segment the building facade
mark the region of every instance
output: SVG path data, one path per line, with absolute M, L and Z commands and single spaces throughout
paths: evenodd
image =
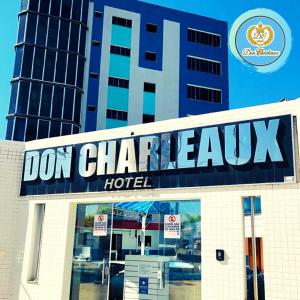
M 89 1 L 85 0 L 74 1 L 48 0 L 43 1 L 33 0 L 22 0 L 21 11 L 19 15 L 19 27 L 16 48 L 16 57 L 12 85 L 11 97 L 7 121 L 7 128 L 6 139 L 10 140 L 25 141 L 80 132 L 80 113 L 83 90 L 83 79 L 84 73 L 87 24 Z
M 5 145 L 2 160 L 19 175 L 24 170 L 16 184 L 15 175 L 1 177 L 1 187 L 12 187 L 6 200 L 12 203 L 11 212 L 17 217 L 22 216 L 22 223 L 11 221 L 10 226 L 1 228 L 9 238 L 19 231 L 27 240 L 11 252 L 2 247 L 0 262 L 10 261 L 23 266 L 22 272 L 0 267 L 1 278 L 14 278 L 13 283 L 20 288 L 9 299 L 108 299 L 121 300 L 133 299 L 208 300 L 225 299 L 290 300 L 299 299 L 300 292 L 299 229 L 300 223 L 299 186 L 299 134 L 300 100 L 280 103 L 133 126 L 29 142 L 17 147 Z M 20 159 L 9 159 L 9 155 L 14 155 Z M 27 223 L 27 232 L 24 224 L 24 219 Z
M 19 29 L 16 47 L 16 59 L 10 104 L 9 108 L 6 139 L 11 140 L 26 141 L 57 136 L 144 123 L 228 109 L 228 67 L 227 24 L 221 21 L 157 6 L 139 1 L 101 0 L 90 1 L 86 0 L 57 0 L 53 1 L 23 0 L 19 20 Z

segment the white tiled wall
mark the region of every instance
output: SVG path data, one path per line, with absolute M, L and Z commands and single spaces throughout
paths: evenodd
M 22 266 L 25 236 L 25 232 L 27 221 L 27 210 L 28 208 L 26 200 L 18 199 L 23 161 L 23 152 L 25 147 L 24 143 L 0 141 L 0 299 L 17 299 L 18 292 L 20 284 L 20 274 Z

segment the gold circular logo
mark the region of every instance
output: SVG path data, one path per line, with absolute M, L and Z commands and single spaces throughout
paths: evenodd
M 265 25 L 261 22 L 260 21 L 257 25 L 253 25 L 248 28 L 247 33 L 247 39 L 251 45 L 258 47 L 264 47 L 269 45 L 273 42 L 275 35 L 273 28 L 269 25 Z

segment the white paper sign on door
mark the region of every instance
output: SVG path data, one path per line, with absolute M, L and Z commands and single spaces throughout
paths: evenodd
M 165 215 L 164 218 L 164 238 L 167 239 L 180 239 L 181 230 L 181 226 L 180 215 Z
M 106 214 L 102 214 L 100 215 L 96 215 L 94 219 L 94 226 L 93 235 L 96 236 L 107 236 L 107 231 L 108 215 Z

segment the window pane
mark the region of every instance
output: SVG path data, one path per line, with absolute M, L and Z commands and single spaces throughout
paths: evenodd
M 14 120 L 13 118 L 9 118 L 7 121 L 6 136 L 5 140 L 6 138 L 6 140 L 10 140 L 12 139 L 12 135 L 13 129 Z
M 27 114 L 28 105 L 29 91 L 30 87 L 30 83 L 25 81 L 21 81 L 20 84 L 19 92 L 17 109 L 17 113 L 26 114 Z
M 79 123 L 80 123 L 80 119 L 81 105 L 81 94 L 78 92 L 76 92 L 75 104 L 74 111 L 74 122 Z
M 56 76 L 55 81 L 61 83 L 65 83 L 65 79 L 66 65 L 67 54 L 63 52 L 58 52 L 58 54 L 56 66 Z
M 62 114 L 63 98 L 64 89 L 60 87 L 55 87 L 54 90 L 53 102 L 52 109 L 52 118 L 58 118 L 60 119 Z
M 69 135 L 73 132 L 71 132 L 72 128 L 72 125 L 70 124 L 63 123 L 62 126 L 62 132 L 61 134 L 62 136 Z
M 85 59 L 83 57 L 79 56 L 78 59 L 77 77 L 77 83 L 76 85 L 81 88 L 83 88 L 83 84 L 84 72 Z
M 33 75 L 32 77 L 36 79 L 42 79 L 44 63 L 45 49 L 37 48 L 35 48 L 34 66 L 33 67 Z
M 59 16 L 60 12 L 60 0 L 52 0 L 51 3 L 51 15 L 55 16 Z
M 61 17 L 64 18 L 65 18 L 69 19 L 70 17 L 71 11 L 71 7 L 72 1 L 70 0 L 62 0 L 62 4 Z
M 48 47 L 57 48 L 58 29 L 59 20 L 58 19 L 50 18 L 49 23 L 48 36 L 47 45 Z
M 25 141 L 28 141 L 35 140 L 37 136 L 37 124 L 38 120 L 33 118 L 28 118 L 27 121 L 27 125 L 26 132 Z
M 48 85 L 44 85 L 43 88 L 41 100 L 40 116 L 49 117 L 50 117 L 50 113 L 52 96 L 52 86 Z
M 67 71 L 68 69 L 67 78 L 67 84 L 74 85 L 75 85 L 76 72 L 77 60 L 77 56 L 78 55 L 70 53 L 68 57 L 68 62 Z
M 24 41 L 25 28 L 26 20 L 26 15 L 21 15 L 19 18 L 19 27 L 18 34 L 17 43 L 20 43 Z
M 89 0 L 83 0 L 82 16 L 82 18 L 81 18 L 83 23 L 87 25 L 88 14 Z
M 74 2 L 72 10 L 72 19 L 75 20 L 80 21 L 80 17 L 82 1 L 80 0 L 74 0 Z M 75 4 L 76 1 L 76 6 Z
M 73 132 L 71 133 L 76 134 L 80 133 L 79 132 L 79 127 L 74 125 L 73 126 Z
M 50 137 L 53 137 L 60 136 L 60 122 L 54 121 L 52 121 L 50 127 Z
M 55 51 L 47 50 L 45 63 L 44 78 L 45 81 L 53 81 L 54 77 L 54 71 L 55 65 L 56 53 Z
M 33 59 L 33 53 L 34 47 L 30 45 L 26 45 L 24 51 L 23 65 L 22 70 L 22 76 L 24 77 L 31 78 L 32 65 Z
M 14 135 L 13 139 L 17 141 L 24 141 L 24 135 L 26 123 L 26 119 L 24 118 L 16 118 L 15 121 Z
M 38 131 L 38 139 L 48 138 L 49 125 L 49 121 L 41 120 L 39 120 Z
M 66 89 L 65 93 L 64 108 L 63 119 L 70 120 L 72 120 L 73 112 L 74 93 L 74 90 L 70 89 Z
M 49 12 L 49 10 L 50 0 L 41 0 L 40 7 L 40 12 L 43 13 L 48 14 Z
M 26 42 L 31 43 L 35 43 L 36 28 L 37 20 L 37 15 L 35 14 L 29 13 L 27 19 L 26 39 Z
M 78 48 L 79 34 L 79 24 L 73 23 L 72 23 L 71 27 L 70 40 L 69 51 L 76 52 L 78 52 Z
M 29 102 L 29 114 L 34 115 L 38 115 L 40 99 L 41 89 L 41 84 L 37 83 L 32 83 L 30 95 Z
M 261 209 L 261 198 L 259 197 L 255 197 L 254 200 L 254 206 L 255 214 L 260 214 L 262 210 Z
M 69 21 L 61 20 L 60 28 L 59 41 L 59 48 L 63 50 L 67 50 L 68 46 L 69 34 L 69 27 L 70 23 Z
M 79 50 L 80 54 L 84 56 L 85 54 L 86 37 L 86 29 L 82 26 L 81 27 L 80 45 L 80 49 Z
M 33 11 L 38 11 L 39 1 L 40 0 L 30 0 L 29 5 L 29 9 Z
M 21 66 L 23 54 L 23 47 L 17 47 L 16 50 L 16 56 L 15 60 L 14 73 L 13 77 L 15 78 L 20 76 L 21 70 Z
M 39 16 L 37 31 L 37 35 L 36 44 L 39 45 L 45 46 L 46 44 L 47 29 L 48 21 L 48 17 L 40 15 Z
M 16 106 L 16 102 L 18 90 L 18 82 L 13 82 L 11 88 L 11 95 L 10 99 L 9 112 L 7 113 L 11 114 L 15 112 Z
M 21 11 L 26 10 L 27 10 L 28 6 L 28 0 L 22 0 L 21 5 Z

